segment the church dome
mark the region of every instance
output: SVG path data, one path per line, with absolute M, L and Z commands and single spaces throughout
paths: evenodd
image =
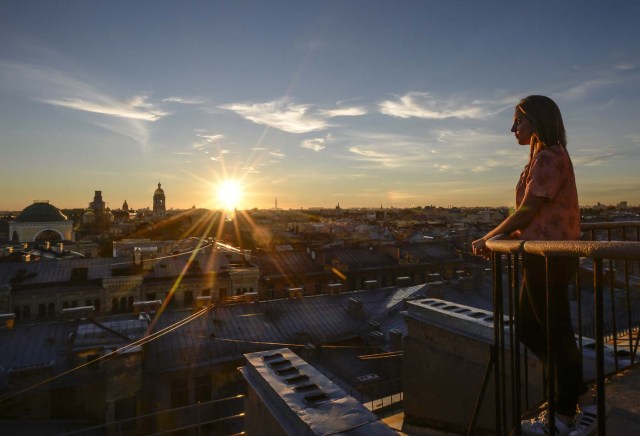
M 67 218 L 59 209 L 52 205 L 47 201 L 39 201 L 27 207 L 17 216 L 16 221 L 19 222 L 52 222 L 67 221 Z
M 164 195 L 164 191 L 161 187 L 161 183 L 158 183 L 158 188 L 155 190 L 154 195 Z

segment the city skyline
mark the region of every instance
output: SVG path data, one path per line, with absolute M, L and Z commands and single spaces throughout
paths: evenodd
M 7 1 L 0 6 L 0 144 L 3 165 L 0 174 L 0 210 L 21 210 L 37 199 L 46 199 L 59 208 L 85 207 L 98 189 L 113 210 L 126 200 L 133 209 L 150 207 L 153 193 L 159 181 L 166 193 L 168 209 L 236 207 L 240 209 L 273 208 L 276 197 L 280 208 L 342 207 L 481 206 L 513 206 L 515 184 L 529 152 L 517 145 L 510 131 L 514 105 L 527 94 L 545 94 L 556 100 L 563 112 L 582 205 L 625 202 L 640 205 L 638 102 L 640 74 L 640 32 L 636 22 L 640 5 L 627 0 L 605 5 L 598 2 L 538 2 L 535 6 L 523 4 L 436 2 L 326 1 L 299 6 L 288 2 L 146 2 L 122 3 Z

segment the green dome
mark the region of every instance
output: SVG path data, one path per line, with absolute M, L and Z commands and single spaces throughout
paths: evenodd
M 47 202 L 35 202 L 35 203 L 27 207 L 17 216 L 16 221 L 19 222 L 53 222 L 66 221 L 67 217 L 57 208 Z

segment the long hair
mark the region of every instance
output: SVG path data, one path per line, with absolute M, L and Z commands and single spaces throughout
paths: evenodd
M 534 149 L 540 149 L 555 145 L 560 145 L 566 149 L 567 142 L 565 129 L 561 113 L 556 103 L 548 97 L 540 95 L 530 95 L 520 101 L 517 107 L 527 118 L 533 125 L 532 145 L 536 147 L 532 147 L 531 154 L 534 155 Z

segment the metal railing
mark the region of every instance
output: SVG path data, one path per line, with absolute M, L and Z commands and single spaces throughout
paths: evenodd
M 595 341 L 595 381 L 598 416 L 605 417 L 605 346 L 613 348 L 613 368 L 609 373 L 615 373 L 636 361 L 639 337 L 638 307 L 633 307 L 632 298 L 639 295 L 640 239 L 639 235 L 640 221 L 613 223 L 591 223 L 582 225 L 584 241 L 520 241 L 497 237 L 488 241 L 487 245 L 492 251 L 494 293 L 494 342 L 490 363 L 493 367 L 495 380 L 495 405 L 496 435 L 510 432 L 507 422 L 511 422 L 515 434 L 521 434 L 520 421 L 523 410 L 529 409 L 529 378 L 527 360 L 527 350 L 520 343 L 520 318 L 518 303 L 523 260 L 528 254 L 545 257 L 548 288 L 549 284 L 549 260 L 558 257 L 579 258 L 580 264 L 575 280 L 575 313 L 577 320 L 578 347 L 581 353 Z M 555 392 L 553 363 L 550 358 L 546 363 L 546 400 L 554 398 Z M 584 295 L 593 292 L 592 313 L 585 313 Z M 553 333 L 549 327 L 549 311 L 554 309 L 547 304 L 547 346 L 549 350 Z M 554 422 L 555 413 L 554 401 L 548 401 L 549 422 Z M 606 435 L 606 424 L 604 419 L 598 419 L 598 435 Z M 555 433 L 554 426 L 550 426 L 550 435 Z M 605 316 L 606 305 L 611 311 Z M 592 280 L 592 285 L 588 284 L 587 276 Z M 585 318 L 591 318 L 592 322 L 586 322 Z M 485 379 L 489 377 L 489 367 Z

